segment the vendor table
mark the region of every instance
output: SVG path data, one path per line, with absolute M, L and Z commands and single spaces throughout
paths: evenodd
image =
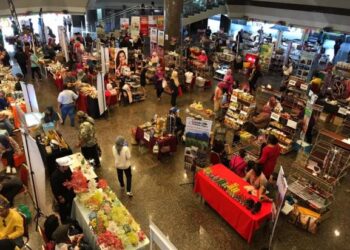
M 82 111 L 86 113 L 93 118 L 97 118 L 100 117 L 99 113 L 98 100 L 97 98 L 95 99 L 87 95 L 85 95 L 81 93 L 79 93 L 79 96 L 76 103 L 77 110 Z
M 65 148 L 59 149 L 61 148 L 53 149 L 52 148 L 52 153 L 50 153 L 50 154 L 46 152 L 45 145 L 41 144 L 37 138 L 37 143 L 43 162 L 47 170 L 49 175 L 51 175 L 56 168 L 56 159 L 72 154 L 72 150 L 69 148 Z
M 198 171 L 195 177 L 195 183 L 194 192 L 199 193 L 211 207 L 215 209 L 240 235 L 250 243 L 256 230 L 261 226 L 264 221 L 270 219 L 271 215 L 272 205 L 271 203 L 262 203 L 261 211 L 254 215 L 246 208 L 227 194 L 226 192 L 201 171 Z M 230 183 L 238 183 L 242 193 L 257 202 L 258 198 L 249 194 L 243 187 L 249 185 L 248 183 L 220 163 L 211 167 L 213 174 L 225 179 Z
M 82 229 L 84 233 L 84 238 L 89 244 L 93 250 L 100 250 L 100 246 L 99 248 L 97 241 L 97 238 L 93 231 L 90 229 L 89 222 L 89 214 L 92 212 L 87 208 L 85 207 L 75 198 L 73 202 L 72 210 L 71 215 L 72 213 L 72 218 L 75 218 L 78 222 Z M 130 247 L 124 248 L 127 250 L 137 250 L 146 249 L 146 248 L 149 244 L 149 239 L 147 238 L 140 243 L 137 247 Z
M 177 140 L 175 136 L 173 135 L 169 135 L 165 137 L 161 138 L 157 137 L 151 137 L 147 138 L 147 135 L 145 136 L 144 130 L 139 127 L 137 127 L 136 131 L 135 138 L 137 142 L 141 142 L 142 141 L 149 149 L 151 152 L 153 149 L 153 147 L 157 142 L 159 146 L 158 159 L 160 159 L 162 152 L 162 148 L 169 147 L 166 151 L 169 152 L 176 152 L 177 148 Z
M 84 175 L 88 181 L 94 179 L 95 179 L 98 177 L 94 171 L 93 167 L 91 165 L 87 164 L 87 160 L 85 159 L 81 153 L 77 153 L 73 154 L 59 158 L 60 159 L 68 159 L 70 171 L 73 172 L 77 169 L 81 169 Z M 84 163 L 81 162 L 83 161 Z

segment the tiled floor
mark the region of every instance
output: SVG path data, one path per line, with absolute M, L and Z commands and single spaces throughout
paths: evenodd
M 128 198 L 124 192 L 118 186 L 111 148 L 117 135 L 122 135 L 130 141 L 132 128 L 149 119 L 155 114 L 165 114 L 170 107 L 170 96 L 164 95 L 159 103 L 155 97 L 155 91 L 151 86 L 147 86 L 148 94 L 146 101 L 125 107 L 116 107 L 112 109 L 108 118 L 103 118 L 96 121 L 97 136 L 102 148 L 102 168 L 96 172 L 99 176 L 106 178 L 118 196 L 148 235 L 150 219 L 165 233 L 178 249 L 185 250 L 204 249 L 227 250 L 260 249 L 268 245 L 268 234 L 267 227 L 261 229 L 255 236 L 253 242 L 249 245 L 210 207 L 200 202 L 199 198 L 192 191 L 192 185 L 179 185 L 193 180 L 191 174 L 184 175 L 183 153 L 184 149 L 182 145 L 178 147 L 178 151 L 172 157 L 166 157 L 159 161 L 150 153 L 142 150 L 137 146 L 132 146 L 133 186 L 134 198 Z M 332 207 L 332 216 L 321 224 L 319 232 L 315 235 L 303 231 L 288 223 L 282 215 L 278 224 L 273 245 L 275 249 L 291 249 L 295 250 L 320 249 L 349 249 L 348 244 L 350 237 L 350 209 L 349 194 L 344 191 L 350 187 L 350 177 L 346 176 L 342 182 L 336 189 L 336 199 Z M 36 90 L 41 110 L 48 105 L 56 105 L 57 90 L 51 80 L 35 83 Z M 210 98 L 213 91 L 196 90 L 192 93 L 188 93 L 177 99 L 183 118 L 186 107 L 195 100 L 200 101 L 211 108 Z M 77 141 L 77 130 L 67 125 L 61 128 L 64 137 L 72 148 L 77 151 L 74 147 Z M 295 153 L 285 157 L 280 157 L 280 162 L 288 174 L 290 170 L 289 166 L 295 158 Z M 37 232 L 31 229 L 31 239 L 30 244 L 33 249 L 40 249 L 41 242 Z M 22 195 L 17 199 L 17 203 L 30 203 L 28 197 Z M 276 81 L 276 77 L 269 77 L 260 81 Z M 341 236 L 335 237 L 334 230 L 339 230 Z M 47 186 L 48 200 L 52 189 Z

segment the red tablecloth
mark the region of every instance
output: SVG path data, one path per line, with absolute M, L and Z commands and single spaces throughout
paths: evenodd
M 111 95 L 110 91 L 107 90 L 105 93 L 106 101 L 107 106 L 109 107 L 113 105 L 117 104 L 117 100 L 118 100 L 116 95 Z
M 204 174 L 203 170 L 197 173 L 195 177 L 195 183 L 194 192 L 199 193 L 205 199 L 207 203 L 219 213 L 241 236 L 249 242 L 252 240 L 254 233 L 266 219 L 271 219 L 271 203 L 263 202 L 260 212 L 254 215 L 242 205 L 231 197 L 205 174 Z M 258 200 L 258 198 L 247 193 L 243 187 L 249 184 L 227 168 L 223 164 L 218 164 L 211 167 L 213 174 L 225 179 L 230 183 L 239 183 L 242 192 L 256 201 Z
M 78 111 L 82 111 L 86 113 L 88 112 L 88 96 L 81 93 L 80 92 L 78 98 L 76 102 L 76 106 Z
M 158 160 L 159 159 L 162 153 L 161 150 L 163 147 L 169 147 L 169 152 L 176 152 L 177 148 L 177 140 L 175 136 L 171 135 L 164 137 L 161 139 L 157 137 L 151 137 L 149 141 L 145 140 L 144 135 L 144 131 L 139 127 L 137 127 L 135 136 L 135 140 L 138 142 L 142 141 L 149 149 L 149 150 L 153 150 L 153 147 L 157 142 L 159 146 Z

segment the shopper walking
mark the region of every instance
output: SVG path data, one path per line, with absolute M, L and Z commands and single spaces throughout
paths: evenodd
M 161 98 L 161 96 L 164 90 L 163 87 L 164 74 L 161 67 L 157 67 L 157 71 L 154 77 L 154 85 L 156 90 L 156 94 L 158 99 L 159 102 Z
M 82 111 L 78 111 L 77 113 L 78 119 L 79 125 L 80 123 L 78 136 L 79 138 L 79 142 L 76 147 L 81 147 L 81 151 L 84 157 L 89 160 L 93 159 L 94 161 L 95 167 L 101 167 L 100 163 L 98 149 L 97 139 L 95 133 L 95 128 L 94 119 L 90 117 L 85 113 Z
M 124 178 L 123 173 L 125 173 L 126 179 L 126 192 L 129 197 L 132 197 L 133 195 L 131 191 L 132 174 L 131 171 L 131 162 L 130 164 L 131 155 L 130 150 L 125 139 L 121 136 L 118 136 L 116 140 L 115 144 L 112 149 L 115 161 L 115 166 L 117 170 L 118 180 L 120 184 L 121 188 L 124 188 Z
M 177 71 L 173 70 L 170 81 L 171 97 L 171 106 L 174 107 L 176 106 L 176 100 L 178 95 L 178 91 L 179 85 L 178 75 Z
M 61 110 L 62 120 L 62 125 L 63 125 L 67 116 L 68 115 L 70 119 L 70 123 L 73 128 L 75 124 L 74 118 L 75 120 L 75 101 L 78 99 L 78 95 L 71 90 L 67 89 L 67 85 L 64 85 L 63 90 L 59 94 L 57 99 L 59 106 L 58 108 Z
M 16 52 L 14 56 L 22 72 L 22 75 L 25 77 L 27 73 L 27 57 L 22 48 L 21 47 L 17 47 Z
M 253 69 L 251 73 L 249 78 L 250 92 L 253 93 L 256 91 L 256 87 L 258 79 L 261 75 L 260 66 L 258 62 L 258 60 L 256 60 L 253 66 Z
M 35 74 L 34 76 L 35 72 L 38 76 L 39 80 L 43 79 L 42 78 L 40 71 L 39 65 L 38 58 L 33 51 L 34 50 L 30 50 L 29 52 L 30 56 L 31 68 L 32 80 L 35 80 Z
M 267 179 L 270 177 L 270 176 L 274 171 L 277 161 L 277 160 L 280 155 L 281 148 L 278 144 L 278 139 L 273 135 L 269 135 L 268 139 L 267 140 L 267 145 L 263 148 L 261 156 L 257 163 L 262 165 L 263 167 L 263 172 Z

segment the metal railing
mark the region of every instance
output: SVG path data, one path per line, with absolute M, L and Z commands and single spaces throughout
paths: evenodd
M 188 17 L 187 16 L 196 14 L 218 6 L 226 4 L 226 0 L 184 0 L 184 12 L 183 10 L 184 17 Z

